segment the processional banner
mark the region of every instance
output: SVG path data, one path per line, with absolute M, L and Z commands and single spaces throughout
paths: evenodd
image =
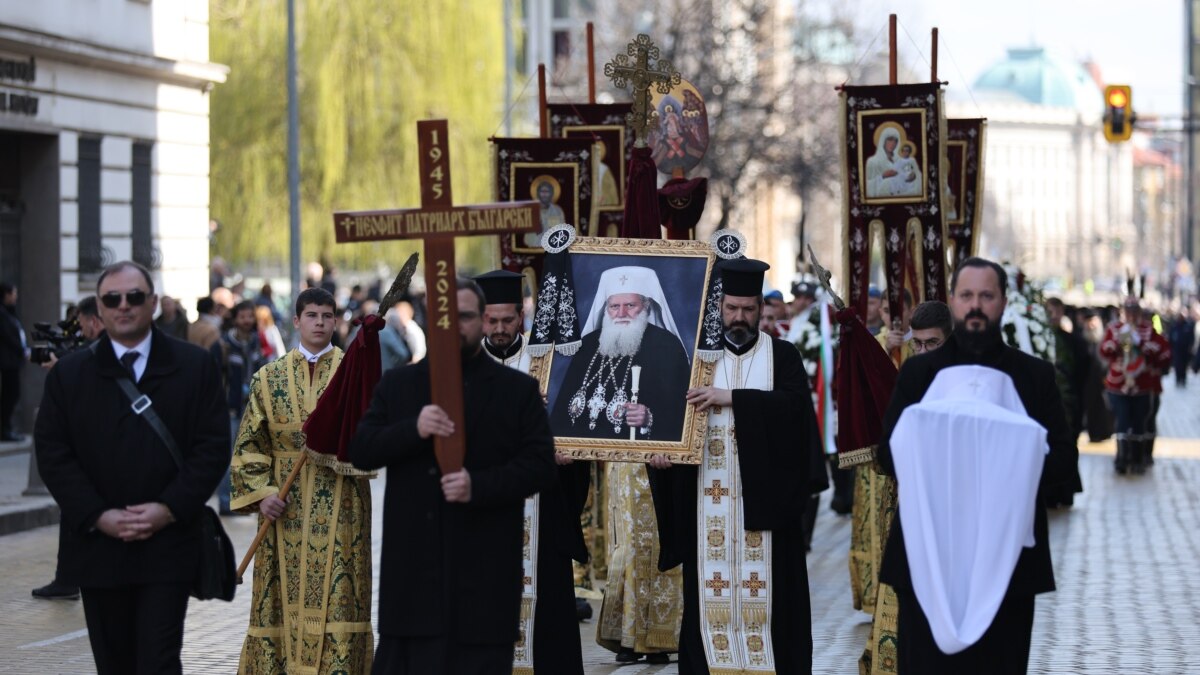
M 947 119 L 946 164 L 946 187 L 943 200 L 949 245 L 951 249 L 950 264 L 955 266 L 959 262 L 978 253 L 984 190 L 984 156 L 986 129 L 986 120 L 981 118 Z
M 846 86 L 841 91 L 841 117 L 843 149 L 845 261 L 847 304 L 865 317 L 874 236 L 880 236 L 891 316 L 901 316 L 905 272 L 910 264 L 917 272 L 920 299 L 945 301 L 947 274 L 941 162 L 946 131 L 941 88 L 938 83 L 889 86 Z M 910 236 L 920 245 L 910 246 Z
M 551 136 L 555 138 L 576 138 L 593 139 L 599 146 L 593 158 L 593 174 L 594 178 L 593 201 L 596 206 L 596 217 L 587 230 L 579 230 L 582 236 L 618 236 L 623 218 L 627 180 L 626 173 L 634 145 L 633 134 L 629 132 L 626 118 L 631 110 L 631 103 L 602 104 L 574 103 L 553 103 L 547 105 L 547 115 Z
M 496 201 L 537 201 L 539 208 L 539 226 L 534 231 L 503 235 L 500 241 L 501 262 L 503 269 L 527 275 L 530 287 L 536 291 L 536 282 L 541 275 L 542 260 L 545 252 L 541 244 L 542 234 L 560 224 L 569 224 L 581 231 L 588 231 L 594 218 L 593 187 L 593 161 L 596 145 L 591 137 L 583 138 L 494 138 L 495 194 Z

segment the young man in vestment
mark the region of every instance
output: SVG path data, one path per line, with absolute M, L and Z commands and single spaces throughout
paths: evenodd
M 897 499 L 895 478 L 879 472 L 873 464 L 857 466 L 851 540 L 850 566 L 852 589 L 856 606 L 874 617 L 868 642 L 860 661 L 860 672 L 866 675 L 885 675 L 897 672 L 897 599 L 894 589 L 879 582 L 879 569 Z M 903 347 L 904 361 L 914 355 L 932 352 L 945 344 L 953 329 L 953 319 L 949 308 L 944 302 L 928 301 L 917 306 L 911 314 L 909 335 Z
M 574 462 L 567 456 L 556 453 L 557 480 L 553 486 L 525 499 L 523 563 L 523 583 L 520 637 L 514 650 L 513 669 L 518 674 L 535 673 L 561 675 L 583 674 L 582 650 L 578 635 L 572 559 L 586 564 L 588 557 L 580 522 L 580 514 L 586 500 L 589 481 L 589 465 L 584 462 Z M 483 313 L 484 335 L 482 344 L 485 354 L 493 360 L 528 375 L 530 360 L 526 349 L 527 341 L 521 330 L 523 323 L 522 290 L 523 275 L 498 269 L 475 278 L 482 290 L 486 301 Z
M 687 402 L 709 412 L 707 437 L 700 466 L 672 465 L 663 455 L 652 459 L 651 481 L 663 547 L 660 570 L 683 564 L 684 612 L 680 635 L 680 674 L 767 672 L 796 674 L 811 673 L 812 646 L 809 593 L 801 515 L 810 494 L 813 448 L 820 445 L 806 372 L 795 346 L 757 331 L 766 263 L 747 259 L 721 262 L 724 295 L 720 301 L 724 330 L 724 350 L 715 365 L 713 385 L 688 390 Z
M 379 609 L 380 642 L 372 672 L 378 675 L 424 675 L 434 673 L 513 673 L 514 646 L 519 639 L 522 587 L 522 535 L 525 498 L 554 486 L 553 442 L 537 381 L 482 354 L 484 296 L 475 282 L 460 278 L 457 292 L 465 419 L 451 419 L 443 408 L 431 403 L 430 380 L 438 365 L 425 362 L 388 371 L 375 389 L 371 406 L 361 421 L 348 453 L 356 466 L 366 471 L 387 467 Z M 443 475 L 435 457 L 433 436 L 450 436 L 457 428 L 466 435 L 463 468 Z
M 972 383 L 976 400 L 991 400 L 997 383 L 1010 381 L 1026 414 L 1008 418 L 1035 421 L 1044 431 L 1045 454 L 1039 478 L 1030 474 L 1030 486 L 1015 480 L 989 486 L 1011 500 L 985 505 L 988 511 L 972 527 L 971 537 L 957 540 L 996 551 L 1013 551 L 1011 574 L 990 574 L 983 584 L 998 584 L 973 597 L 962 615 L 979 615 L 978 597 L 996 598 L 990 623 L 973 627 L 981 633 L 973 642 L 944 652 L 938 641 L 951 644 L 944 630 L 935 631 L 930 625 L 947 626 L 962 617 L 948 617 L 938 604 L 926 606 L 918 596 L 918 588 L 963 587 L 974 568 L 945 566 L 937 576 L 911 564 L 900 513 L 934 503 L 936 487 L 914 484 L 906 494 L 903 481 L 899 481 L 901 503 L 894 514 L 880 570 L 880 581 L 894 587 L 899 603 L 898 673 L 927 675 L 970 673 L 1025 674 L 1031 642 L 1035 594 L 1055 590 L 1042 494 L 1069 480 L 1078 452 L 1069 432 L 1056 383 L 1054 365 L 1004 345 L 1000 324 L 1006 301 L 1007 275 L 1000 265 L 980 258 L 969 258 L 960 263 L 952 276 L 950 305 L 955 323 L 954 333 L 939 350 L 910 358 L 902 367 L 885 418 L 877 457 L 880 470 L 895 477 L 897 465 L 891 445 L 908 438 L 892 436 L 905 409 L 920 403 L 940 371 L 958 366 L 978 366 L 998 379 Z M 977 433 L 961 432 L 951 441 L 936 442 L 947 435 L 911 440 L 924 446 L 927 453 L 993 451 L 980 456 L 995 458 L 1000 452 L 1009 463 L 1019 449 L 1012 438 L 1002 435 L 982 437 Z M 1032 546 L 1025 537 L 1013 543 L 1021 528 L 1004 531 L 992 526 L 1001 510 L 1025 509 L 1032 512 Z M 953 463 L 933 468 L 946 473 L 939 486 L 974 485 L 981 477 L 954 471 L 963 464 Z M 967 415 L 977 408 L 960 402 L 957 415 Z M 937 531 L 931 534 L 946 541 L 953 533 Z
M 342 672 L 363 673 L 371 669 L 373 642 L 371 621 L 372 581 L 370 475 L 329 457 L 310 455 L 286 500 L 278 496 L 280 488 L 305 450 L 301 428 L 340 365 L 344 352 L 330 344 L 338 322 L 334 297 L 322 288 L 309 288 L 297 297 L 293 322 L 300 336 L 299 345 L 285 356 L 262 367 L 251 380 L 249 397 L 235 445 L 231 477 L 233 510 L 248 513 L 256 512 L 276 525 L 255 554 L 250 624 L 241 654 L 239 673 L 317 674 Z

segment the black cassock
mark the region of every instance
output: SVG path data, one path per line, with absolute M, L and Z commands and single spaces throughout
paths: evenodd
M 902 366 L 885 418 L 878 453 L 878 465 L 888 475 L 895 476 L 889 441 L 894 428 L 905 408 L 921 400 L 940 369 L 969 363 L 993 368 L 1009 375 L 1029 416 L 1046 429 L 1049 447 L 1039 485 L 1034 525 L 1035 546 L 1021 551 L 1004 600 L 995 619 L 978 643 L 953 656 L 939 651 L 912 587 L 899 510 L 895 511 L 881 565 L 880 580 L 896 589 L 899 605 L 899 673 L 1026 673 L 1031 636 L 1035 595 L 1056 589 L 1048 540 L 1045 494 L 1070 494 L 1079 456 L 1057 387 L 1054 365 L 1004 345 L 998 340 L 980 355 L 963 350 L 955 334 L 940 349 L 908 359 Z
M 388 371 L 376 388 L 370 408 L 360 423 L 348 455 L 359 469 L 387 468 L 384 507 L 384 532 L 380 569 L 378 625 L 381 638 L 373 673 L 465 672 L 491 672 L 511 665 L 513 645 L 518 637 L 522 568 L 521 562 L 524 498 L 555 486 L 553 442 L 537 383 L 530 377 L 481 355 L 463 361 L 466 450 L 464 465 L 471 478 L 471 502 L 453 505 L 444 500 L 432 440 L 418 437 L 417 416 L 430 401 L 428 361 Z
M 807 376 L 799 353 L 791 343 L 772 338 L 775 390 L 733 389 L 733 408 L 738 458 L 742 484 L 741 496 L 745 529 L 772 531 L 772 602 L 771 631 L 777 672 L 783 675 L 810 673 L 812 656 L 811 617 L 802 517 L 809 496 L 827 487 L 816 422 Z M 698 497 L 698 466 L 676 465 L 668 470 L 649 470 L 661 541 L 660 569 L 665 571 L 683 563 L 684 607 L 680 638 L 680 675 L 709 673 L 701 634 L 699 610 L 697 515 Z M 733 353 L 744 353 L 753 347 L 753 342 L 740 348 L 725 344 Z
M 535 672 L 539 674 L 583 675 L 582 646 L 579 637 L 578 620 L 575 607 L 573 559 L 586 564 L 588 553 L 582 530 L 580 517 L 586 498 L 590 478 L 589 463 L 578 461 L 570 465 L 558 467 L 558 482 L 540 494 L 536 601 L 534 617 L 534 642 L 533 659 Z
M 646 328 L 640 347 L 631 364 L 642 367 L 638 402 L 649 409 L 654 419 L 649 436 L 638 433 L 638 440 L 680 440 L 686 408 L 686 392 L 690 378 L 690 366 L 680 338 L 650 323 Z M 584 379 L 591 363 L 593 379 L 600 365 L 600 359 L 593 360 L 598 351 L 600 330 L 595 330 L 583 337 L 581 346 L 570 362 L 551 413 L 551 426 L 556 436 L 616 439 L 629 439 L 628 427 L 622 425 L 616 432 L 605 411 L 600 412 L 594 429 L 589 429 L 589 412 L 586 408 L 572 423 L 568 410 L 571 399 L 581 388 L 585 401 L 592 396 L 597 383 L 591 382 L 584 388 Z M 607 400 L 611 400 L 617 388 L 624 384 L 626 395 L 630 395 L 631 379 L 626 385 L 624 369 L 619 369 L 615 386 L 605 374 Z

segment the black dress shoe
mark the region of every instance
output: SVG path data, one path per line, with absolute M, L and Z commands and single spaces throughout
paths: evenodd
M 668 653 L 653 653 L 646 656 L 647 663 L 656 665 L 669 664 L 670 662 L 670 657 Z
M 36 598 L 47 599 L 68 599 L 72 600 L 79 599 L 80 595 L 80 591 L 78 587 L 69 586 L 53 580 L 50 584 L 32 590 L 32 596 Z
M 634 663 L 641 659 L 643 655 L 635 652 L 632 649 L 621 647 L 617 653 L 615 659 L 619 663 Z
M 593 609 L 587 599 L 583 598 L 576 598 L 576 608 L 577 620 L 581 622 L 592 619 L 593 614 Z

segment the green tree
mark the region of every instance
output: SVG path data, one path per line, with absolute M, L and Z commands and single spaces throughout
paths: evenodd
M 503 17 L 500 3 L 433 0 L 398 2 L 391 0 L 296 0 L 300 118 L 302 253 L 305 260 L 323 259 L 364 269 L 379 261 L 398 262 L 420 244 L 407 242 L 334 246 L 333 210 L 416 207 L 419 203 L 415 122 L 422 119 L 449 119 L 453 195 L 458 204 L 491 200 L 492 168 L 488 139 L 503 117 Z M 211 0 L 211 58 L 232 68 L 227 81 L 212 93 L 211 213 L 223 225 L 216 237 L 216 253 L 236 264 L 286 262 L 288 254 L 286 7 L 285 0 Z M 488 264 L 496 249 L 495 238 L 473 238 L 460 251 L 460 261 L 478 268 Z

